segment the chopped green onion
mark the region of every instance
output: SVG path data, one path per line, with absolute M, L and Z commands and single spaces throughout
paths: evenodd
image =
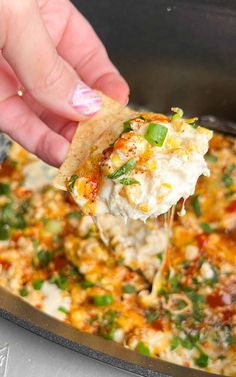
M 224 355 L 220 355 L 219 354 L 218 359 L 223 360 L 227 359 L 226 358 L 226 356 Z
M 214 231 L 214 230 L 209 224 L 205 223 L 201 222 L 203 223 L 200 223 L 200 226 L 204 233 L 209 234 L 213 233 Z
M 69 313 L 68 309 L 63 306 L 59 306 L 61 307 L 58 307 L 58 311 L 63 312 L 61 313 L 68 314 Z
M 11 193 L 11 189 L 10 184 L 4 183 L 0 183 L 0 195 L 9 195 Z
M 119 181 L 119 182 L 124 185 L 128 185 L 139 184 L 141 183 L 135 179 L 125 177 L 123 178 Z
M 232 176 L 231 176 L 234 171 L 236 168 L 236 164 L 234 163 L 232 163 L 227 169 L 225 174 L 222 178 L 222 179 L 224 183 L 225 187 L 229 188 L 230 187 L 234 184 L 234 180 Z
M 144 136 L 147 141 L 153 146 L 156 146 L 160 147 L 162 146 L 165 140 L 168 130 L 168 128 L 167 127 L 160 124 L 152 123 L 151 122 L 148 126 Z
M 175 275 L 169 278 L 169 282 L 170 288 L 172 293 L 176 293 L 180 291 L 181 285 L 179 279 L 177 275 Z
M 147 356 L 151 356 L 151 354 L 149 349 L 141 340 L 137 345 L 135 350 L 141 354 Z
M 73 211 L 71 212 L 66 216 L 70 219 L 80 219 L 82 217 L 82 213 L 79 211 Z
M 37 279 L 33 281 L 32 284 L 34 289 L 37 290 L 41 290 L 42 287 L 44 282 L 42 281 L 44 280 L 38 279 Z
M 180 338 L 180 340 L 182 347 L 183 347 L 189 350 L 192 350 L 194 346 L 195 342 L 195 340 L 193 340 L 190 336 L 186 336 L 184 339 Z
M 124 125 L 123 132 L 121 133 L 125 133 L 131 131 L 132 129 L 130 125 L 131 121 L 131 119 L 128 120 L 122 124 Z
M 197 217 L 201 216 L 202 214 L 202 213 L 201 209 L 198 195 L 194 196 L 191 199 L 190 203 Z
M 160 318 L 160 313 L 159 311 L 155 311 L 155 310 L 150 309 L 146 311 L 145 315 L 147 322 L 151 324 L 152 323 L 156 320 Z
M 233 178 L 231 176 L 227 175 L 226 175 L 222 177 L 222 179 L 224 183 L 225 187 L 229 188 L 230 187 L 233 185 Z
M 161 263 L 163 260 L 163 252 L 159 252 L 161 253 L 157 253 L 156 256 L 160 261 Z
M 19 292 L 22 297 L 24 297 L 28 296 L 29 293 L 27 288 L 25 287 L 24 287 L 20 289 Z
M 122 287 L 124 288 L 122 288 L 124 293 L 131 294 L 136 292 L 136 290 L 135 286 L 134 286 L 131 284 L 127 284 Z
M 114 296 L 107 294 L 109 295 L 104 295 L 98 296 L 100 295 L 93 296 L 93 301 L 96 306 L 107 306 L 113 303 L 114 302 L 113 297 Z
M 70 193 L 73 191 L 74 186 L 76 179 L 77 181 L 78 176 L 76 175 L 72 175 L 69 180 L 68 185 L 68 189 Z
M 132 158 L 129 160 L 119 168 L 117 169 L 112 173 L 107 176 L 110 179 L 116 179 L 120 177 L 125 174 L 129 174 L 134 168 L 136 164 L 136 162 L 134 158 Z
M 84 289 L 90 288 L 94 286 L 94 285 L 95 284 L 90 281 L 85 280 L 85 281 L 80 282 L 80 286 Z
M 3 241 L 8 240 L 10 237 L 8 226 L 7 226 L 4 224 L 0 223 L 0 240 Z
M 207 355 L 203 353 L 201 353 L 201 355 L 197 358 L 194 359 L 194 361 L 195 365 L 196 365 L 201 368 L 206 368 L 208 365 L 208 355 Z
M 213 154 L 209 153 L 206 155 L 207 162 L 208 161 L 214 163 L 218 161 L 218 157 Z
M 62 231 L 62 222 L 59 220 L 53 219 L 55 220 L 51 219 L 49 219 L 46 221 L 45 228 L 48 232 L 53 234 L 56 235 L 60 234 Z
M 196 129 L 200 126 L 195 123 L 190 124 L 192 123 L 189 124 L 193 127 L 192 128 Z
M 124 258 L 120 257 L 120 259 L 119 257 L 117 261 L 118 265 L 123 265 L 124 261 Z
M 229 345 L 236 345 L 236 337 L 235 337 L 230 334 L 227 338 L 226 340 Z
M 59 275 L 54 275 L 50 280 L 51 283 L 53 283 L 57 285 L 59 289 L 64 290 L 66 290 L 68 287 L 68 278 L 66 276 L 62 275 L 63 276 Z
M 178 336 L 174 336 L 171 340 L 170 343 L 170 347 L 171 351 L 175 350 L 181 343 L 181 341 L 179 337 Z
M 48 251 L 43 249 L 37 252 L 37 258 L 39 262 L 40 267 L 46 267 L 51 260 L 52 258 L 52 254 Z
M 176 114 L 172 115 L 171 119 L 172 121 L 174 120 L 178 120 L 182 118 L 184 113 L 182 109 L 177 107 L 173 107 L 172 106 L 171 111 L 175 113 Z

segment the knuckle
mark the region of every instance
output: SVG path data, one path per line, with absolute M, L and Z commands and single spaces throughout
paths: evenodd
M 58 83 L 60 82 L 63 77 L 65 68 L 65 64 L 61 57 L 60 58 L 57 54 L 56 57 L 50 68 L 47 69 L 43 74 L 39 81 L 32 86 L 33 87 L 29 89 L 32 94 L 36 94 L 39 92 L 46 92 L 51 91 L 55 88 L 56 88 Z

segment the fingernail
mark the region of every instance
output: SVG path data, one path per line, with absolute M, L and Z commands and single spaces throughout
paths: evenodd
M 102 101 L 101 97 L 94 91 L 86 85 L 83 83 L 79 82 L 76 87 L 72 96 L 71 103 L 72 107 L 82 115 L 87 116 L 91 116 L 95 114 L 101 109 Z

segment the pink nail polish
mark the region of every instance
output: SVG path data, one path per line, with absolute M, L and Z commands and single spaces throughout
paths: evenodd
M 71 101 L 72 107 L 78 111 L 81 115 L 87 116 L 91 116 L 95 114 L 101 109 L 102 101 L 101 97 L 94 91 L 86 85 L 83 83 L 79 82 L 76 87 L 73 94 Z

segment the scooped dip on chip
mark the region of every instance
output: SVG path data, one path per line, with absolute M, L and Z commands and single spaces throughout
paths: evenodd
M 92 146 L 88 157 L 78 169 L 67 181 L 67 188 L 85 215 L 97 216 L 107 213 L 126 218 L 145 220 L 150 217 L 156 217 L 165 213 L 182 198 L 185 200 L 194 193 L 197 180 L 202 174 L 209 175 L 209 171 L 204 156 L 208 149 L 208 143 L 212 136 L 212 132 L 196 124 L 197 118 L 183 119 L 183 111 L 178 108 L 172 108 L 174 114 L 170 117 L 160 114 L 150 113 L 136 113 L 122 123 L 122 130 L 110 145 L 110 138 L 106 136 L 106 132 L 101 135 L 101 144 L 99 148 Z

